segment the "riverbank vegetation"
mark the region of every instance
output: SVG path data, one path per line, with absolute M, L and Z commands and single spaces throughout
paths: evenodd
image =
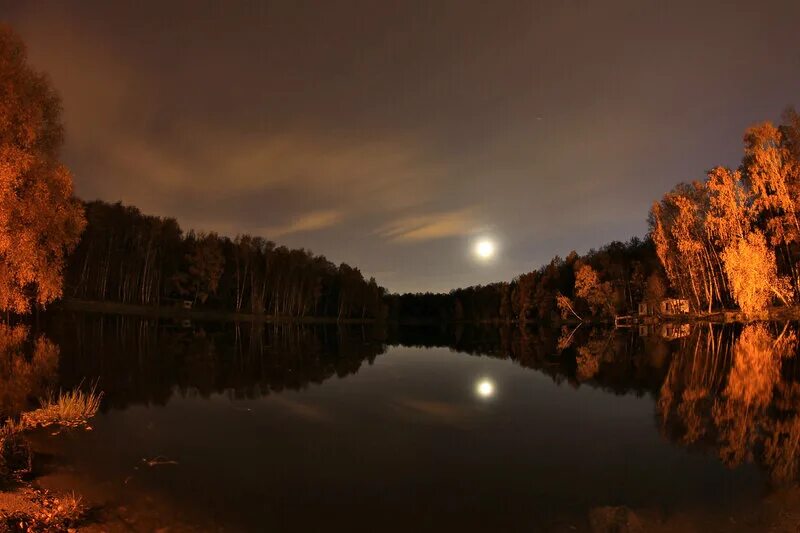
M 34 471 L 34 454 L 25 436 L 25 432 L 38 428 L 57 426 L 67 428 L 85 427 L 99 409 L 101 396 L 93 390 L 86 393 L 76 389 L 42 400 L 40 408 L 22 413 L 16 418 L 8 418 L 0 428 L 0 526 L 0 531 L 65 531 L 78 525 L 86 519 L 89 509 L 83 504 L 82 499 L 74 494 L 54 494 L 34 486 L 29 480 Z
M 62 531 L 74 526 L 84 518 L 87 510 L 80 498 L 72 494 L 54 494 L 36 487 L 30 482 L 35 473 L 35 456 L 25 434 L 39 428 L 84 428 L 99 409 L 102 396 L 94 387 L 86 391 L 80 386 L 54 394 L 60 348 L 44 336 L 33 335 L 29 327 L 0 324 L 0 424 L 0 531 Z M 38 408 L 31 403 L 31 397 L 40 397 Z

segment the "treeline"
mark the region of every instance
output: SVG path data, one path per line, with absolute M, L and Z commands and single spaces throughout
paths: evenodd
M 736 170 L 718 166 L 707 172 L 706 180 L 680 184 L 652 206 L 649 215 L 649 234 L 642 240 L 635 238 L 625 243 L 615 242 L 581 257 L 573 252 L 564 259 L 557 257 L 547 265 L 506 282 L 455 290 L 447 294 L 405 294 L 390 297 L 390 316 L 402 321 L 457 321 L 544 322 L 562 320 L 606 319 L 635 310 L 639 302 L 656 303 L 667 295 L 687 300 L 695 313 L 737 307 L 747 314 L 759 313 L 771 304 L 797 305 L 800 299 L 800 114 L 789 107 L 778 126 L 766 121 L 745 131 L 743 161 Z
M 606 318 L 635 309 L 639 302 L 646 300 L 658 301 L 666 294 L 666 282 L 652 240 L 633 238 L 626 242 L 615 241 L 598 250 L 592 250 L 582 256 L 573 251 L 564 259 L 557 257 L 541 268 L 521 275 L 510 282 L 502 282 L 453 290 L 446 294 L 425 293 L 394 295 L 388 297 L 390 317 L 400 321 L 457 321 L 548 322 L 566 319 Z
M 777 126 L 769 122 L 754 125 L 745 132 L 743 161 L 737 170 L 718 166 L 708 172 L 705 180 L 677 186 L 652 207 L 649 220 L 652 238 L 673 290 L 690 301 L 696 310 L 711 310 L 715 308 L 737 306 L 747 313 L 758 312 L 773 303 L 796 304 L 800 295 L 800 226 L 797 215 L 800 204 L 800 115 L 791 108 L 783 114 L 783 122 Z
M 385 316 L 383 301 L 385 290 L 372 279 L 366 280 L 358 269 L 345 264 L 335 265 L 325 258 L 303 249 L 290 249 L 259 237 L 240 235 L 233 239 L 212 233 L 184 233 L 175 219 L 143 215 L 136 207 L 94 201 L 85 204 L 86 228 L 75 251 L 69 258 L 65 273 L 65 295 L 74 298 L 145 305 L 168 305 L 178 300 L 191 300 L 195 304 L 209 309 L 264 314 L 280 317 L 324 317 L 344 319 L 381 318 Z

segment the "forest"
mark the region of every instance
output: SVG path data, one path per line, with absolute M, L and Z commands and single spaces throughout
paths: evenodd
M 428 293 L 393 295 L 388 296 L 390 318 L 406 322 L 416 320 L 441 321 L 555 322 L 564 319 L 580 319 L 609 317 L 616 313 L 633 308 L 641 301 L 648 299 L 656 301 L 662 298 L 666 292 L 666 282 L 651 240 L 634 237 L 626 242 L 615 241 L 597 250 L 592 250 L 582 256 L 573 251 L 566 258 L 556 257 L 545 266 L 519 276 L 511 281 L 457 289 L 447 293 Z
M 195 305 L 217 310 L 295 318 L 316 317 L 371 319 L 382 318 L 384 290 L 373 278 L 366 280 L 358 269 L 345 264 L 335 265 L 323 257 L 302 249 L 289 249 L 259 237 L 240 235 L 232 239 L 212 233 L 183 232 L 175 219 L 144 215 L 134 207 L 96 201 L 85 204 L 86 228 L 75 250 L 67 259 L 63 291 L 66 297 L 98 301 L 108 301 L 139 305 L 176 305 L 178 301 L 189 300 Z

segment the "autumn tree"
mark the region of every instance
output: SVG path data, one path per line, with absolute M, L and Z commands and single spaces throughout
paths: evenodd
M 789 280 L 777 275 L 774 252 L 769 248 L 763 235 L 757 231 L 752 231 L 743 239 L 739 239 L 721 254 L 733 297 L 742 311 L 746 313 L 754 313 L 764 309 L 774 296 L 786 303 L 792 298 L 792 289 Z
M 654 204 L 649 217 L 651 235 L 658 255 L 673 291 L 682 297 L 690 300 L 695 308 L 711 310 L 713 306 L 723 304 L 726 297 L 726 285 L 718 247 L 715 243 L 708 221 L 715 195 L 706 182 L 682 183 L 665 195 L 661 202 Z
M 560 315 L 563 320 L 567 320 L 573 318 L 571 317 L 577 318 L 580 322 L 582 319 L 577 313 L 574 309 L 574 305 L 571 299 L 564 295 L 559 292 L 556 295 L 556 302 Z
M 575 296 L 583 299 L 588 303 L 593 315 L 603 311 L 611 315 L 615 314 L 612 301 L 613 288 L 610 282 L 601 282 L 598 274 L 590 265 L 583 265 L 578 268 L 575 278 Z
M 28 65 L 24 43 L 6 26 L 0 26 L 0 310 L 27 313 L 33 304 L 46 305 L 61 296 L 65 255 L 76 246 L 85 223 L 80 205 L 73 197 L 72 175 L 58 160 L 63 138 L 60 100 L 46 77 Z
M 752 190 L 752 208 L 754 216 L 762 222 L 765 234 L 784 262 L 796 287 L 798 279 L 796 261 L 792 253 L 791 246 L 800 242 L 800 223 L 797 216 L 798 200 L 798 180 L 800 180 L 800 170 L 791 145 L 784 137 L 784 132 L 768 121 L 753 126 L 747 130 L 744 137 L 745 151 L 742 168 Z
M 738 171 L 732 171 L 723 167 L 716 167 L 707 174 L 706 186 L 709 191 L 709 204 L 705 219 L 705 225 L 708 232 L 717 245 L 724 248 L 736 240 L 744 238 L 751 226 L 751 214 L 748 208 L 748 199 L 747 192 L 742 183 L 742 174 Z

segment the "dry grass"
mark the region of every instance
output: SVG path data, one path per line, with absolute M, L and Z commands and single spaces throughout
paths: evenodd
M 61 393 L 56 397 L 51 396 L 41 401 L 41 408 L 22 414 L 19 425 L 24 429 L 54 425 L 60 425 L 66 427 L 78 427 L 86 424 L 88 420 L 94 416 L 99 409 L 103 393 L 98 393 L 94 387 L 90 391 L 84 392 L 78 389 Z
M 84 426 L 99 410 L 102 395 L 93 387 L 90 391 L 84 392 L 79 389 L 60 393 L 56 398 L 52 396 L 41 401 L 41 407 L 33 411 L 23 413 L 18 420 L 9 419 L 0 425 L 0 481 L 14 476 L 18 477 L 31 471 L 31 452 L 26 440 L 22 435 L 27 430 L 55 425 L 74 428 Z
M 25 508 L 11 512 L 0 511 L 0 531 L 23 531 L 27 533 L 42 532 L 69 531 L 78 525 L 86 518 L 87 510 L 80 497 L 73 494 L 55 496 L 44 490 L 34 490 L 31 495 L 26 495 L 26 503 Z
M 0 485 L 7 481 L 20 480 L 22 476 L 32 471 L 32 453 L 23 434 L 26 430 L 54 425 L 66 427 L 81 427 L 99 411 L 102 395 L 94 387 L 86 393 L 78 389 L 60 393 L 42 400 L 40 408 L 23 414 L 18 420 L 10 419 L 0 426 Z M 0 494 L 16 501 L 15 505 L 0 508 L 0 532 L 11 531 L 23 531 L 29 533 L 71 530 L 87 518 L 87 510 L 80 498 L 73 494 L 54 496 L 48 492 L 32 488 L 29 484 L 25 483 L 11 491 Z

